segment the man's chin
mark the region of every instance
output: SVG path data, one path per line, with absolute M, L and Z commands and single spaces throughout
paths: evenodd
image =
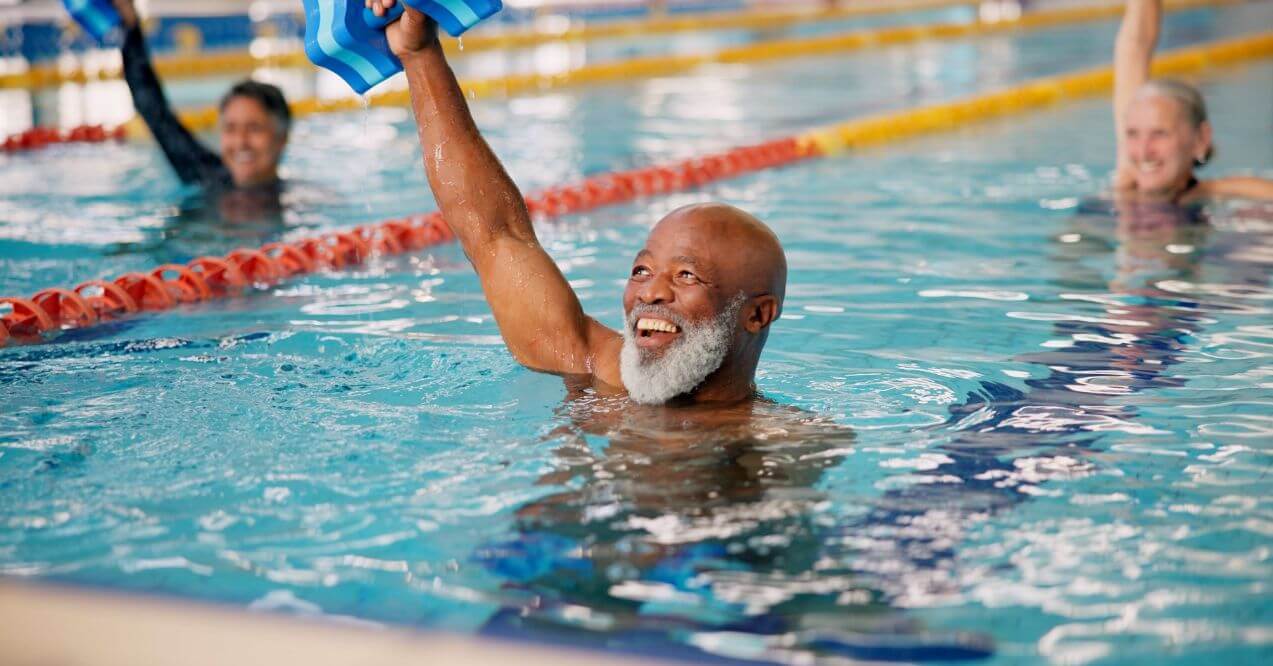
M 636 345 L 635 348 L 638 365 L 644 369 L 650 365 L 656 363 L 662 359 L 667 355 L 668 348 L 663 346 L 651 348 L 647 348 Z

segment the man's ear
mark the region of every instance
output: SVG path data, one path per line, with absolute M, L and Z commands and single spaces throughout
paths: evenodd
M 765 294 L 751 299 L 747 305 L 744 327 L 749 333 L 756 334 L 768 327 L 779 315 L 779 305 L 776 296 Z

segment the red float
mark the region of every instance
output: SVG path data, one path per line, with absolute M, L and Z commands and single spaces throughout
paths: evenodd
M 31 301 L 37 305 L 58 325 L 72 327 L 88 327 L 97 323 L 98 317 L 94 308 L 82 297 L 76 292 L 59 288 L 49 288 L 36 293 L 32 296 Z

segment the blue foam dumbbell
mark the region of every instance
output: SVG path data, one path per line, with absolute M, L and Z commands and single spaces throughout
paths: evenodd
M 100 44 L 104 44 L 116 37 L 116 32 L 122 26 L 122 19 L 110 0 L 64 0 L 64 5 L 71 16 L 78 24 Z
M 401 64 L 389 49 L 383 30 L 386 25 L 401 16 L 402 5 L 398 4 L 384 17 L 378 17 L 365 7 L 363 0 L 303 0 L 305 15 L 305 51 L 311 62 L 337 74 L 360 94 L 401 70 Z
M 452 36 L 458 36 L 477 23 L 502 9 L 501 0 L 400 0 L 385 17 L 376 17 L 361 0 L 303 0 L 306 18 L 305 51 L 314 64 L 336 73 L 360 94 L 401 70 L 401 64 L 390 50 L 383 33 L 384 27 L 401 16 L 404 3 L 427 14 Z
M 502 7 L 502 0 L 403 0 L 410 6 L 430 16 L 452 37 L 457 37 L 470 28 L 499 11 Z

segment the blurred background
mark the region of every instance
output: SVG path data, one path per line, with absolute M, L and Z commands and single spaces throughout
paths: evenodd
M 1027 9 L 1081 5 L 1083 0 L 988 0 L 978 3 L 895 2 L 871 0 L 508 0 L 503 10 L 468 33 L 470 42 L 501 36 L 535 34 L 539 39 L 490 44 L 506 48 L 471 48 L 465 54 L 463 39 L 452 45 L 453 62 L 461 78 L 499 77 L 517 73 L 556 74 L 591 63 L 643 56 L 695 53 L 762 40 L 807 36 L 913 22 L 1011 19 Z M 247 75 L 281 86 L 290 101 L 307 98 L 329 99 L 352 96 L 348 86 L 331 73 L 310 67 L 303 54 L 304 19 L 300 0 L 137 0 L 148 42 L 173 102 L 179 106 L 214 102 L 229 83 Z M 134 116 L 126 85 L 119 79 L 120 53 L 114 48 L 101 49 L 70 19 L 59 0 L 0 0 L 0 139 L 38 125 L 67 129 L 84 124 L 120 125 Z M 655 36 L 617 30 L 613 39 L 596 41 L 578 38 L 583 26 L 638 24 L 649 19 L 736 15 L 748 9 L 788 11 L 848 10 L 821 20 L 719 30 L 670 29 Z M 918 12 L 893 12 L 903 4 L 918 4 Z M 395 79 L 375 91 L 403 87 Z

